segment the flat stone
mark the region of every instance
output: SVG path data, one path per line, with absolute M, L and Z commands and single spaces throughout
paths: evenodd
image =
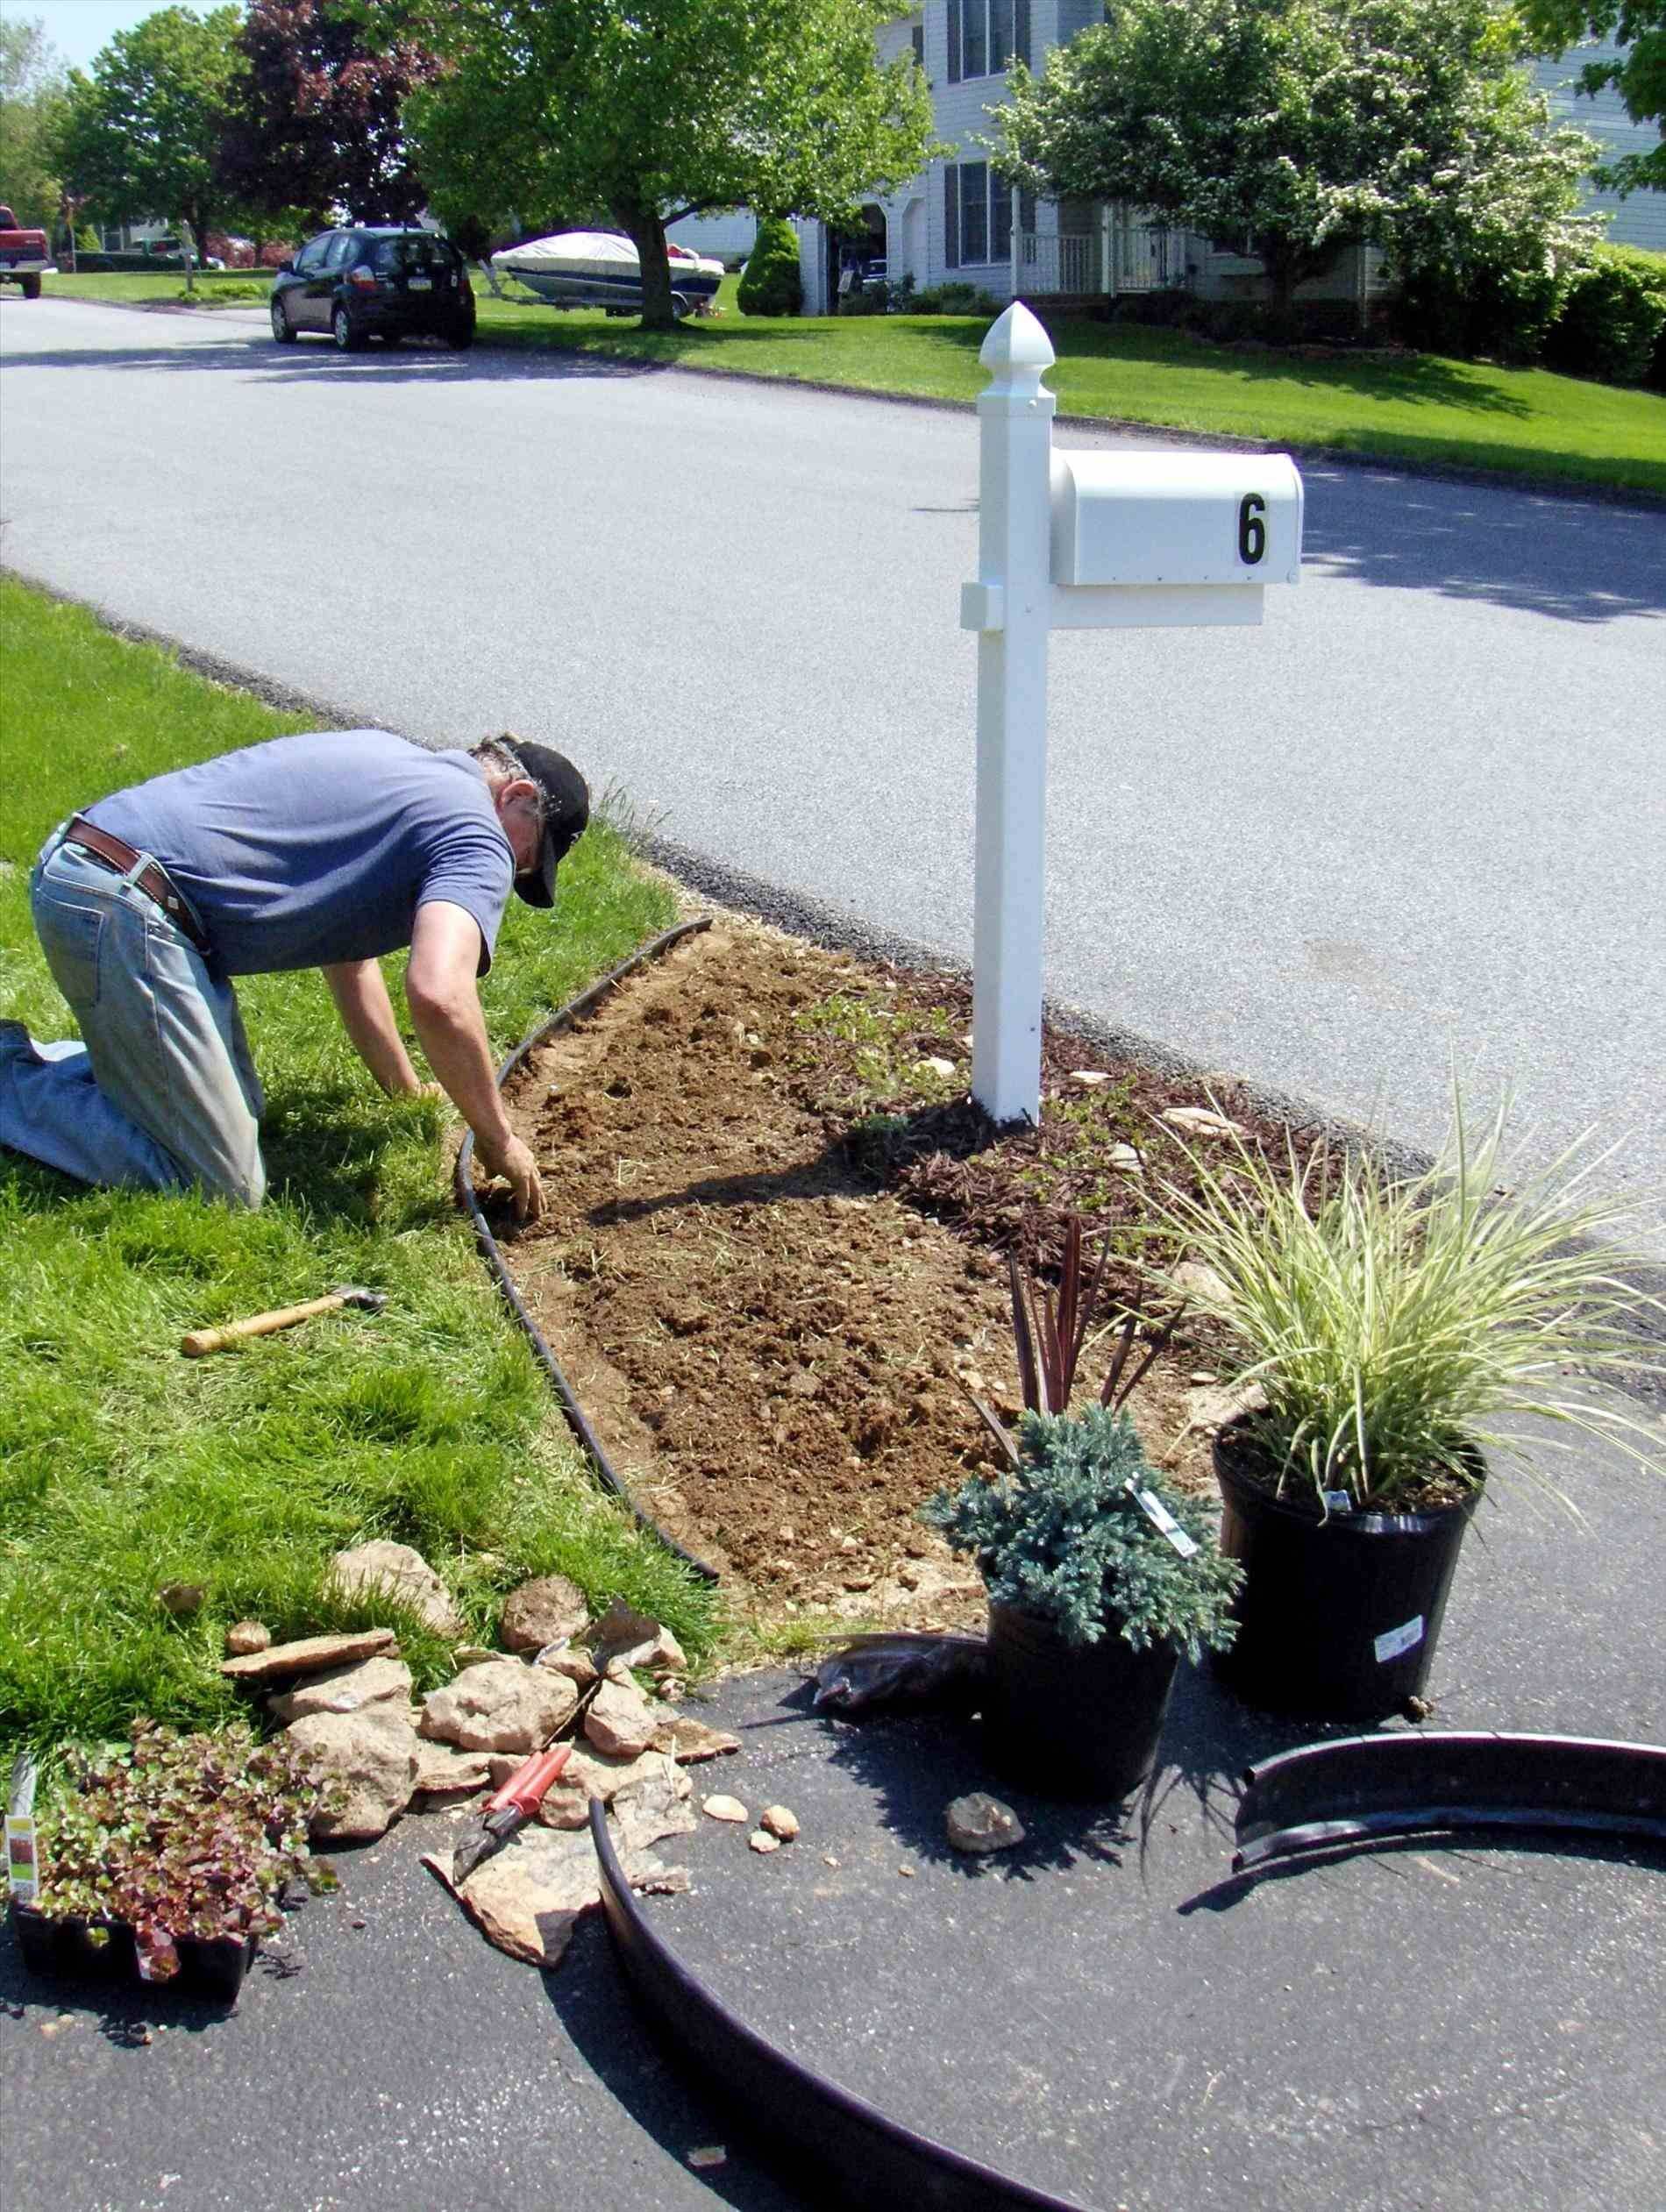
M 413 1682 L 409 1668 L 398 1660 L 378 1656 L 317 1675 L 292 1692 L 276 1695 L 268 1701 L 271 1711 L 281 1721 L 289 1724 L 310 1714 L 320 1712 L 349 1713 L 390 1699 L 409 1704 Z
M 262 1623 L 250 1618 L 232 1625 L 225 1632 L 224 1646 L 226 1653 L 234 1657 L 252 1655 L 269 1648 L 272 1642 L 270 1632 Z
M 349 1713 L 317 1712 L 296 1719 L 287 1732 L 288 1740 L 304 1752 L 326 1781 L 345 1791 L 342 1801 L 316 1811 L 310 1824 L 314 1840 L 369 1840 L 381 1836 L 409 1803 L 419 1766 L 418 1742 L 409 1709 L 388 1702 Z
M 610 1673 L 597 1689 L 584 1716 L 584 1736 L 603 1754 L 632 1759 L 651 1749 L 662 1718 L 632 1682 L 614 1680 Z
M 732 1796 L 719 1793 L 709 1796 L 702 1802 L 701 1810 L 707 1817 L 720 1821 L 737 1824 L 745 1822 L 750 1817 L 746 1806 Z
M 455 1647 L 452 1652 L 453 1664 L 459 1672 L 472 1666 L 491 1661 L 502 1655 L 490 1647 L 473 1644 L 461 1644 Z
M 1111 1082 L 1113 1078 L 1108 1071 L 1098 1070 L 1074 1070 L 1068 1072 L 1067 1080 L 1079 1086 L 1089 1089 L 1100 1087 Z
M 1193 1304 L 1218 1313 L 1228 1312 L 1232 1304 L 1232 1293 L 1229 1286 L 1219 1272 L 1200 1261 L 1188 1260 L 1181 1262 L 1170 1272 L 1169 1280 L 1175 1291 Z
M 452 1881 L 449 1853 L 425 1854 L 423 1861 L 460 1901 L 490 1941 L 512 1956 L 546 1969 L 559 1963 L 580 1916 L 600 1903 L 600 1883 L 594 1851 L 587 1831 L 554 1830 L 533 1824 L 522 1830 L 508 1846 L 484 1861 L 459 1886 Z M 639 1789 L 609 1822 L 625 1876 L 634 1888 L 670 1895 L 688 1888 L 687 1870 L 666 1867 L 652 1855 L 652 1846 L 672 1834 L 687 1831 L 694 1824 L 674 1796 L 675 1770 L 664 1761 L 671 1775 Z
M 457 1611 L 442 1581 L 421 1554 L 409 1547 L 384 1540 L 376 1540 L 333 1555 L 328 1581 L 338 1596 L 356 1597 L 381 1595 L 411 1609 L 434 1632 L 450 1639 L 462 1636 L 467 1625 Z
M 951 1060 L 937 1056 L 927 1056 L 918 1062 L 917 1065 L 922 1070 L 942 1078 L 952 1078 L 956 1072 L 956 1063 Z
M 581 1691 L 593 1686 L 600 1678 L 599 1670 L 587 1653 L 579 1648 L 563 1645 L 545 1647 L 538 1653 L 533 1663 L 565 1677 Z
M 668 1721 L 661 1721 L 653 1737 L 651 1749 L 666 1753 L 680 1763 L 694 1763 L 740 1750 L 739 1738 L 712 1728 L 690 1716 L 680 1714 Z
M 1120 1142 L 1112 1146 L 1107 1156 L 1108 1165 L 1116 1171 L 1133 1174 L 1143 1174 L 1144 1170 L 1141 1156 L 1133 1145 L 1124 1142 Z
M 591 1630 L 590 1641 L 599 1667 L 605 1666 L 607 1659 L 652 1639 L 660 1632 L 661 1624 L 651 1617 L 637 1612 L 621 1597 L 616 1597 Z
M 1025 1841 L 1025 1830 L 1010 1807 L 986 1793 L 974 1792 L 956 1799 L 946 1809 L 945 1824 L 949 1841 L 956 1850 L 971 1854 L 986 1854 L 1007 1849 Z
M 1245 1127 L 1212 1109 L 1200 1106 L 1183 1106 L 1164 1110 L 1163 1120 L 1189 1134 L 1212 1139 L 1228 1139 L 1247 1140 L 1250 1133 Z
M 776 1836 L 760 1828 L 749 1836 L 749 1845 L 751 1849 L 761 1854 L 772 1853 L 780 1849 L 780 1841 Z
M 451 1683 L 431 1692 L 424 1702 L 419 1730 L 425 1738 L 449 1742 L 466 1750 L 525 1753 L 544 1747 L 572 1716 L 578 1703 L 578 1692 L 565 1678 L 513 1659 L 502 1659 L 468 1668 Z
M 509 1594 L 503 1604 L 499 1633 L 503 1648 L 512 1652 L 535 1654 L 552 1644 L 563 1643 L 585 1629 L 591 1615 L 588 1601 L 574 1583 L 561 1575 L 553 1575 L 530 1579 Z
M 398 1648 L 394 1630 L 384 1627 L 348 1633 L 323 1635 L 274 1646 L 222 1662 L 221 1675 L 240 1682 L 260 1685 L 310 1674 L 381 1654 L 395 1655 Z
M 413 1792 L 426 1796 L 451 1796 L 473 1794 L 485 1788 L 490 1777 L 488 1754 L 461 1751 L 451 1746 L 418 1739 L 418 1766 Z

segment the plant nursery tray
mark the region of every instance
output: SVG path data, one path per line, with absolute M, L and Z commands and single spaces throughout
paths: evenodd
M 258 1938 L 178 1938 L 179 1973 L 165 1981 L 147 1981 L 140 1971 L 138 1950 L 132 1927 L 118 1920 L 56 1919 L 13 1899 L 9 1912 L 25 1965 L 32 1973 L 61 1980 L 144 1983 L 148 1988 L 228 2004 L 237 1999 L 258 1946 Z

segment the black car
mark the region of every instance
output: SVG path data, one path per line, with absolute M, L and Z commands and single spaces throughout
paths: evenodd
M 473 345 L 477 314 L 466 263 L 455 247 L 431 231 L 410 228 L 357 227 L 330 231 L 310 240 L 274 277 L 269 299 L 273 337 L 280 343 L 293 343 L 303 331 L 331 333 L 338 350 L 357 351 L 373 335 L 392 343 L 407 335 L 436 335 L 455 348 Z

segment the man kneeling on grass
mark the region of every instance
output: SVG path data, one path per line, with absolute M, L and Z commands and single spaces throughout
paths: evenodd
M 262 1099 L 231 979 L 240 975 L 320 966 L 352 1044 L 385 1092 L 415 1095 L 423 1090 L 401 1038 L 377 959 L 409 945 L 405 986 L 412 1022 L 433 1073 L 473 1131 L 482 1166 L 507 1180 L 520 1219 L 538 1217 L 543 1193 L 532 1153 L 510 1130 L 497 1090 L 475 980 L 488 970 L 511 885 L 529 905 L 551 907 L 557 865 L 588 821 L 586 781 L 562 753 L 508 735 L 465 750 L 428 750 L 389 733 L 363 730 L 288 736 L 234 751 L 123 791 L 61 825 L 45 843 L 31 879 L 34 921 L 52 972 L 78 1020 L 84 1042 L 34 1046 L 20 1022 L 0 1023 L 0 1142 L 89 1183 L 169 1189 L 195 1186 L 237 1205 L 259 1206 L 267 1184 L 258 1137 Z

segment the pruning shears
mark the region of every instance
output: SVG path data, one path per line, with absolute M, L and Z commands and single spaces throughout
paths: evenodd
M 536 1813 L 549 1789 L 566 1767 L 574 1746 L 568 1741 L 531 1754 L 490 1797 L 481 1813 L 452 1853 L 452 1873 L 453 1885 L 459 1885 L 488 1858 L 504 1846 Z

